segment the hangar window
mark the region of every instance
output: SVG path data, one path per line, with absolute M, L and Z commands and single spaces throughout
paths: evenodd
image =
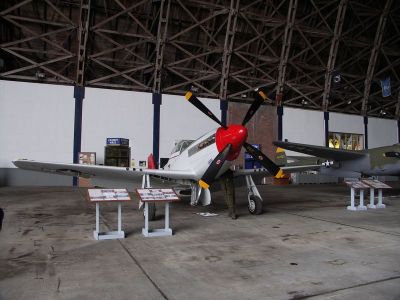
M 348 150 L 363 150 L 364 148 L 364 137 L 362 134 L 346 133 L 333 132 L 329 132 L 329 147 L 332 148 Z

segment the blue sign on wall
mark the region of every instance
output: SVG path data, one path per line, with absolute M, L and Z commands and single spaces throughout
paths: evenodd
M 246 151 L 244 155 L 245 161 L 245 169 L 257 169 L 262 168 L 261 162 L 260 164 L 257 160 L 256 160 L 247 152 Z M 260 150 L 261 150 L 261 145 L 259 144 L 252 144 L 252 146 Z
M 244 154 L 245 161 L 246 160 L 251 159 L 255 159 L 246 151 Z M 258 149 L 259 151 L 261 147 L 261 146 L 260 144 L 252 144 L 253 147 Z
M 106 144 L 108 145 L 125 146 L 129 146 L 129 139 L 121 138 L 107 138 L 106 140 Z

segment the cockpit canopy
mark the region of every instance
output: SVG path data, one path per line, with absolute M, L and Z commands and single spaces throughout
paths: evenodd
M 179 154 L 181 153 L 191 145 L 194 141 L 195 140 L 181 140 L 177 142 L 171 152 L 171 154 L 173 154 L 179 152 Z

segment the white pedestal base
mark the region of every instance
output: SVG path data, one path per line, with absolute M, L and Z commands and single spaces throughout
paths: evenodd
M 353 211 L 357 211 L 357 207 L 353 206 L 347 206 L 347 210 Z
M 142 234 L 146 237 L 151 237 L 168 236 L 172 236 L 173 234 L 172 229 L 158 229 L 146 230 L 144 227 L 142 230 Z
M 125 234 L 122 230 L 122 220 L 121 203 L 118 203 L 118 213 L 117 217 L 118 229 L 117 231 L 104 232 L 100 232 L 100 211 L 99 204 L 97 201 L 96 206 L 96 230 L 93 231 L 93 235 L 95 240 L 102 240 L 117 239 L 121 239 L 125 238 Z
M 167 201 L 165 204 L 165 225 L 163 229 L 150 229 L 149 227 L 149 223 L 148 218 L 149 220 L 148 213 L 148 202 L 145 202 L 145 206 L 144 210 L 145 214 L 145 226 L 142 230 L 142 234 L 146 237 L 151 237 L 168 236 L 172 236 L 173 233 L 172 230 L 169 226 L 169 204 Z
M 121 239 L 125 238 L 125 234 L 124 231 L 119 231 L 101 232 L 93 231 L 94 239 L 97 240 L 102 240 L 117 239 Z
M 367 207 L 371 209 L 375 209 L 378 207 L 376 205 L 372 204 L 368 204 Z
M 359 192 L 360 194 L 359 201 L 359 205 L 357 206 L 355 206 L 355 198 L 356 190 L 353 188 L 351 188 L 351 205 L 349 206 L 347 206 L 347 210 L 354 211 L 363 211 L 367 210 L 367 206 L 364 205 L 364 190 L 361 189 Z

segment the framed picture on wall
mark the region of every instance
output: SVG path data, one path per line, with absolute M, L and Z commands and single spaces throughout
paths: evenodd
M 95 165 L 96 163 L 96 152 L 79 152 L 79 164 L 90 165 Z

